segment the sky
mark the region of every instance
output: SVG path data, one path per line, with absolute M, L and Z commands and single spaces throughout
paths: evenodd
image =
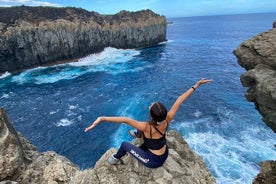
M 72 7 L 76 7 L 85 9 L 89 11 L 93 11 L 97 12 L 101 14 L 115 14 L 122 10 L 135 11 L 146 9 L 150 9 L 159 14 L 165 16 L 169 18 L 178 17 L 187 17 L 198 16 L 215 15 L 236 14 L 255 13 L 276 12 L 276 0 L 0 0 L 0 7 L 15 6 L 23 5 L 30 6 L 45 6 L 66 7 L 68 6 Z

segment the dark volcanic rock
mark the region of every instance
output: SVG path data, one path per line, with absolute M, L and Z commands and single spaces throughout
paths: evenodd
M 266 32 L 260 34 L 256 36 L 251 39 L 244 42 L 234 51 L 234 53 L 238 59 L 238 63 L 245 68 L 247 72 L 241 76 L 241 81 L 243 85 L 249 88 L 245 95 L 248 101 L 254 102 L 257 110 L 259 111 L 263 118 L 263 121 L 276 133 L 276 28 L 273 29 Z M 275 27 L 275 21 L 273 26 Z
M 241 81 L 243 85 L 249 88 L 245 95 L 248 101 L 255 103 L 256 108 L 262 116 L 265 123 L 276 133 L 276 20 L 273 24 L 273 29 L 266 32 L 260 34 L 256 36 L 251 39 L 244 42 L 234 51 L 234 53 L 238 59 L 238 63 L 245 68 L 247 72 L 241 76 Z M 276 161 L 265 161 L 261 163 L 261 172 L 254 178 L 253 184 L 276 184 Z
M 0 73 L 7 71 L 11 72 L 41 65 L 46 65 L 62 61 L 63 62 L 85 56 L 89 54 L 101 51 L 106 47 L 125 48 L 138 48 L 150 46 L 166 40 L 166 18 L 156 14 L 149 10 L 144 10 L 136 12 L 132 12 L 122 11 L 114 15 L 101 15 L 95 12 L 89 12 L 85 10 L 77 8 L 30 7 L 22 6 L 20 7 L 0 8 Z
M 265 161 L 261 163 L 261 171 L 255 178 L 253 182 L 253 184 L 276 184 L 276 161 Z

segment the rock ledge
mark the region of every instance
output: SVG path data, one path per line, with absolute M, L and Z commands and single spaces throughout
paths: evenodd
M 248 71 L 241 76 L 241 81 L 244 86 L 249 88 L 245 95 L 248 101 L 255 103 L 255 108 L 259 111 L 263 118 L 263 120 L 276 134 L 276 28 L 274 27 L 273 29 L 262 33 L 256 36 L 251 39 L 244 42 L 234 51 L 234 53 L 238 59 L 238 63 Z M 276 23 L 273 24 L 276 25 Z
M 96 164 L 94 168 L 84 170 L 80 170 L 66 158 L 53 152 L 47 152 L 41 153 L 37 151 L 35 147 L 23 136 L 15 131 L 4 109 L 0 108 L 0 177 L 0 184 L 14 183 L 27 184 L 31 183 L 52 184 L 63 183 L 78 184 L 93 183 L 93 184 L 142 183 L 157 184 L 162 183 L 166 184 L 170 183 L 201 184 L 213 184 L 217 182 L 208 170 L 202 158 L 192 151 L 187 143 L 177 131 L 169 131 L 167 135 L 168 143 L 170 149 L 170 153 L 168 159 L 162 167 L 155 169 L 148 169 L 130 156 L 123 157 L 124 164 L 114 165 L 108 164 L 106 160 L 110 155 L 116 151 L 113 147 L 105 153 Z M 133 144 L 139 144 L 140 139 L 136 139 Z
M 241 81 L 244 87 L 249 87 L 245 95 L 248 101 L 254 102 L 256 108 L 262 116 L 265 123 L 276 133 L 276 20 L 273 24 L 273 29 L 259 34 L 251 39 L 244 42 L 234 51 L 234 53 L 238 59 L 238 63 L 247 70 L 246 73 L 241 76 Z M 253 182 L 255 184 L 276 184 L 276 161 L 269 160 L 271 161 L 265 161 L 261 163 L 261 169 L 260 173 L 256 176 Z

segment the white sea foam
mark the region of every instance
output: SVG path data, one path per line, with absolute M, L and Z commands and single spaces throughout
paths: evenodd
M 202 114 L 202 112 L 198 110 L 197 110 L 192 114 L 196 117 L 199 118 Z
M 49 114 L 50 115 L 52 115 L 57 113 L 62 109 L 58 109 L 54 111 L 50 111 Z
M 135 65 L 131 66 L 126 63 L 136 56 L 140 54 L 140 51 L 132 49 L 126 49 L 126 50 L 107 47 L 109 48 L 105 48 L 103 52 L 96 54 L 92 54 L 88 56 L 78 60 L 78 62 L 72 62 L 67 64 L 63 64 L 47 67 L 40 67 L 28 70 L 17 75 L 13 76 L 11 81 L 20 84 L 29 83 L 42 84 L 49 83 L 53 83 L 57 82 L 61 80 L 68 80 L 73 79 L 82 75 L 89 72 L 97 72 L 101 71 L 113 74 L 116 74 L 126 72 L 136 72 L 142 70 L 146 67 L 140 65 L 135 62 Z
M 80 121 L 82 121 L 82 115 L 80 115 L 76 118 Z
M 1 79 L 5 78 L 11 75 L 9 72 L 6 72 L 0 76 L 0 80 Z
M 110 47 L 106 47 L 103 52 L 95 54 L 92 54 L 84 58 L 78 60 L 78 62 L 74 62 L 70 63 L 69 64 L 73 66 L 88 66 L 103 65 L 107 65 L 117 63 L 122 63 L 126 62 L 130 60 L 135 56 L 139 55 L 140 53 L 141 52 L 133 49 L 117 49 Z
M 261 132 L 267 131 L 262 125 L 256 126 L 249 126 L 253 123 L 245 121 L 246 119 L 241 118 L 240 115 L 225 107 L 217 107 L 217 116 L 206 116 L 201 115 L 197 117 L 198 112 L 193 114 L 196 118 L 191 123 L 191 120 L 171 124 L 171 127 L 181 132 L 193 150 L 203 157 L 209 168 L 216 178 L 218 184 L 232 183 L 241 184 L 250 184 L 259 171 L 259 163 L 264 160 L 272 160 L 276 158 L 276 154 L 274 146 L 275 142 L 274 141 L 273 132 L 270 139 L 267 134 L 263 135 Z
M 194 150 L 205 158 L 205 160 L 221 183 L 245 183 L 241 182 L 242 178 L 251 178 L 259 172 L 255 164 L 249 164 L 242 160 L 242 158 L 249 156 L 243 151 L 247 151 L 243 147 L 245 143 L 241 143 L 236 140 L 230 139 L 232 138 L 227 139 L 219 134 L 210 132 L 204 133 L 193 133 L 186 137 L 187 143 L 188 141 L 192 148 Z
M 35 81 L 35 79 L 38 75 L 39 77 L 40 71 L 42 71 L 47 68 L 45 67 L 39 67 L 31 69 L 30 69 L 20 73 L 20 74 L 12 76 L 11 82 L 14 82 L 18 84 L 22 84 L 31 82 Z
M 25 75 L 26 77 L 27 72 L 24 72 L 18 75 L 16 75 L 12 77 L 11 82 L 15 82 L 19 84 L 23 84 L 24 83 L 29 81 L 27 81 Z
M 239 184 L 244 183 L 250 183 L 259 171 L 259 162 L 263 161 L 263 159 L 267 160 L 276 159 L 276 154 L 273 141 L 267 141 L 267 135 L 262 140 L 262 134 L 258 133 L 263 131 L 257 126 L 250 128 L 249 126 L 245 131 L 240 130 L 236 132 L 235 131 L 236 136 L 228 136 L 228 134 L 224 134 L 225 129 L 229 128 L 227 132 L 231 131 L 231 124 L 236 121 L 237 118 L 233 119 L 232 114 L 229 110 L 225 109 L 224 116 L 220 115 L 221 121 L 227 121 L 227 123 L 223 122 L 214 124 L 216 120 L 210 117 L 199 118 L 192 122 L 178 122 L 177 126 L 173 126 L 171 127 L 177 129 L 181 132 L 186 132 L 189 128 L 189 133 L 185 137 L 185 138 L 194 151 L 195 151 L 204 158 L 209 168 L 215 176 L 219 184 L 230 183 L 235 183 Z M 206 130 L 203 126 L 209 127 Z M 222 114 L 222 109 L 219 110 Z M 230 135 L 234 133 L 234 132 L 229 134 Z
M 78 115 L 77 112 L 71 110 L 67 110 L 69 111 L 66 111 L 67 116 L 70 117 L 76 117 Z
M 158 45 L 161 45 L 169 43 L 174 42 L 174 40 L 169 40 L 162 42 L 158 43 Z
M 5 99 L 9 98 L 9 94 L 3 94 L 0 98 L 1 99 Z
M 56 111 L 52 111 L 48 114 L 52 115 L 58 113 Z
M 69 105 L 69 109 L 71 110 L 79 108 L 78 107 L 78 105 L 73 106 L 75 105 Z
M 56 126 L 59 126 L 57 127 L 61 126 L 66 127 L 64 126 L 69 126 L 75 122 L 68 120 L 67 118 L 63 118 L 65 119 L 61 119 L 58 123 L 57 121 Z

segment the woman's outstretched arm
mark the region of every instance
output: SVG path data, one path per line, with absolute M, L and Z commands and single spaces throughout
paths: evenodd
M 208 80 L 204 78 L 202 78 L 202 79 L 198 81 L 195 85 L 188 89 L 188 90 L 178 97 L 169 111 L 167 117 L 167 121 L 170 122 L 172 121 L 178 110 L 183 102 L 197 89 L 200 85 L 204 84 L 208 84 L 208 83 L 212 82 L 212 80 Z
M 115 123 L 125 123 L 141 131 L 144 131 L 146 129 L 147 123 L 138 121 L 127 117 L 114 117 L 100 116 L 102 117 L 98 117 L 90 126 L 85 129 L 85 133 L 86 132 L 92 129 L 98 125 L 100 123 L 104 121 Z

